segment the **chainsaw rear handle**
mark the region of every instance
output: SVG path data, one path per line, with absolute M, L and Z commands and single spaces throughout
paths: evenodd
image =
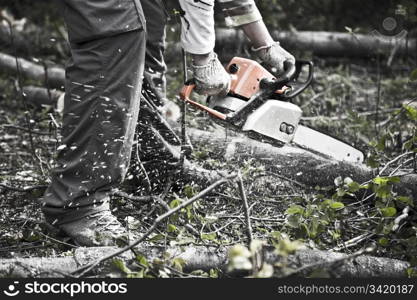
M 222 120 L 226 120 L 227 119 L 227 115 L 194 101 L 190 99 L 191 94 L 196 86 L 195 83 L 194 79 L 190 79 L 192 80 L 187 81 L 184 85 L 180 92 L 180 98 L 187 103 L 191 104 L 196 107 L 203 111 L 205 111 L 211 115 L 217 118 Z
M 285 72 L 283 73 L 276 79 L 271 79 L 265 78 L 261 80 L 260 84 L 260 88 L 263 90 L 270 92 L 274 92 L 274 91 L 282 89 L 286 83 L 293 79 L 297 71 L 296 66 L 296 65 L 289 60 L 287 60 L 283 62 Z
M 313 79 L 314 70 L 314 66 L 311 61 L 301 60 L 297 60 L 295 64 L 292 64 L 291 68 L 287 70 L 284 74 L 280 76 L 278 80 L 270 80 L 266 78 L 261 81 L 261 88 L 268 91 L 274 91 L 280 89 L 285 85 L 290 88 L 286 92 L 280 95 L 280 99 L 289 99 L 294 97 L 298 95 L 306 89 L 311 83 Z M 308 74 L 307 78 L 305 82 L 299 82 L 298 79 L 301 73 L 302 69 L 306 64 L 308 67 Z
M 283 99 L 290 99 L 298 95 L 304 91 L 311 83 L 313 79 L 314 73 L 314 66 L 312 61 L 300 60 L 296 62 L 296 72 L 295 72 L 293 80 L 285 84 L 291 88 L 287 92 L 280 96 L 282 100 Z M 307 78 L 303 83 L 298 80 L 301 72 L 303 68 L 303 66 L 308 66 L 308 73 Z

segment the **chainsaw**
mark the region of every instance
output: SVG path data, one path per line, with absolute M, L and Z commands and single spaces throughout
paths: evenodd
M 231 76 L 230 90 L 226 96 L 219 95 L 206 98 L 206 105 L 193 101 L 190 97 L 195 86 L 194 79 L 186 82 L 180 93 L 180 98 L 187 103 L 207 113 L 215 120 L 226 127 L 230 127 L 237 131 L 242 132 L 251 138 L 262 142 L 266 142 L 278 147 L 291 143 L 320 155 L 342 161 L 357 163 L 363 163 L 364 157 L 362 152 L 340 140 L 300 124 L 302 113 L 300 107 L 290 102 L 292 98 L 303 92 L 312 83 L 314 66 L 311 61 L 298 61 L 294 64 L 284 63 L 285 72 L 277 78 L 257 62 L 249 59 L 234 57 L 226 67 L 227 71 Z M 301 80 L 300 75 L 306 66 L 309 70 L 305 80 Z

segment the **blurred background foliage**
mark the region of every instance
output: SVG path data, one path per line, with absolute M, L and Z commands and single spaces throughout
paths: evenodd
M 403 26 L 412 29 L 416 27 L 417 17 L 417 1 L 413 0 L 299 0 L 255 0 L 262 13 L 264 18 L 271 29 L 276 29 L 287 30 L 292 29 L 303 30 L 346 31 L 345 26 L 365 32 L 379 28 L 383 19 L 391 15 L 394 15 L 396 10 L 403 8 L 408 13 Z M 60 20 L 60 13 L 59 2 L 62 0 L 44 0 L 40 1 L 26 0 L 0 0 L 0 7 L 8 7 L 16 18 L 21 18 L 29 16 L 33 22 L 40 24 L 51 21 Z M 219 11 L 217 15 L 221 21 L 221 14 Z

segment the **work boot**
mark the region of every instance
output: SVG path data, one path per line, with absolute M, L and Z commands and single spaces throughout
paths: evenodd
M 104 211 L 98 212 L 87 216 L 79 220 L 63 224 L 58 228 L 71 238 L 76 245 L 89 247 L 98 246 L 120 246 L 128 244 L 129 240 L 128 232 L 117 219 L 108 209 Z

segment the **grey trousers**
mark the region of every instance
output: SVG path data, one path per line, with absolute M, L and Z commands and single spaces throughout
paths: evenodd
M 57 166 L 52 172 L 51 183 L 41 200 L 46 220 L 57 226 L 61 224 L 73 221 L 108 208 L 108 192 L 123 180 L 129 164 L 134 134 L 139 112 L 141 84 L 146 55 L 147 65 L 163 77 L 166 69 L 163 59 L 165 15 L 162 8 L 157 15 L 159 1 L 147 0 L 123 0 L 104 0 L 100 2 L 101 7 L 97 8 L 97 1 L 83 0 L 64 0 L 64 16 L 68 29 L 71 45 L 71 56 L 66 69 L 66 91 L 62 134 L 63 142 L 57 157 Z M 150 21 L 146 27 L 142 25 L 145 24 L 143 10 Z M 148 29 L 148 51 L 146 51 L 146 28 Z M 165 86 L 161 84 L 161 91 L 164 92 Z M 101 22 L 106 25 L 100 26 Z

